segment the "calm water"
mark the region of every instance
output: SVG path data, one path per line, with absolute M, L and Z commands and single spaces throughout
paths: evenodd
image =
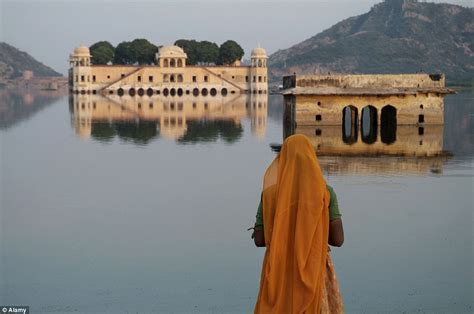
M 243 313 L 252 311 L 258 289 L 260 270 L 264 250 L 255 248 L 246 229 L 253 224 L 259 197 L 263 171 L 274 156 L 269 143 L 281 143 L 284 134 L 281 96 L 216 99 L 186 99 L 163 103 L 159 98 L 142 101 L 92 98 L 78 99 L 59 95 L 3 92 L 0 99 L 1 158 L 0 303 L 29 305 L 32 313 L 99 312 Z M 421 138 L 417 128 L 398 129 L 397 142 L 385 150 L 386 157 L 358 156 L 348 157 L 338 129 L 298 129 L 294 131 L 310 135 L 318 149 L 328 182 L 335 188 L 343 214 L 346 236 L 345 245 L 332 251 L 347 313 L 412 312 L 443 313 L 471 313 L 473 300 L 473 216 L 474 92 L 468 91 L 446 98 L 445 128 L 427 128 Z

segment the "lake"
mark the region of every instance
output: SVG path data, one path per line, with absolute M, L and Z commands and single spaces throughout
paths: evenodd
M 234 97 L 191 97 L 167 101 L 157 98 L 103 98 L 95 95 L 71 96 L 48 92 L 2 91 L 0 107 L 1 157 L 1 218 L 0 304 L 29 305 L 32 313 L 102 312 L 115 313 L 247 313 L 252 312 L 257 294 L 264 249 L 254 247 L 247 228 L 253 225 L 260 196 L 263 172 L 276 154 L 269 144 L 280 143 L 289 132 L 283 125 L 283 98 L 278 95 L 246 95 Z M 396 144 L 382 147 L 382 156 L 366 154 L 370 147 L 364 145 L 356 155 L 342 142 L 340 129 L 315 130 L 302 128 L 290 131 L 311 135 L 327 180 L 335 189 L 343 216 L 346 239 L 343 247 L 331 250 L 347 313 L 415 312 L 430 313 L 473 313 L 473 220 L 474 90 L 465 90 L 445 98 L 445 125 L 426 129 L 420 136 L 418 128 L 398 128 Z

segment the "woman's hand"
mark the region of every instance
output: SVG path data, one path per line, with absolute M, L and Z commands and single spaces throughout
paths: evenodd
M 263 247 L 267 246 L 265 244 L 264 231 L 265 230 L 261 229 L 254 228 L 254 233 L 253 231 L 252 237 L 254 240 L 255 245 L 258 247 Z
M 330 221 L 329 230 L 329 237 L 328 241 L 329 245 L 337 247 L 341 247 L 343 245 L 344 241 L 344 233 L 343 228 L 342 219 L 338 218 Z

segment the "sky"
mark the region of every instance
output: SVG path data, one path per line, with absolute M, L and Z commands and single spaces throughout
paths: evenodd
M 180 38 L 212 41 L 219 44 L 229 39 L 237 41 L 245 50 L 247 58 L 254 47 L 261 46 L 270 54 L 280 49 L 285 49 L 326 29 L 346 18 L 364 13 L 381 0 L 283 1 L 239 1 L 229 0 L 211 1 L 207 0 L 141 1 L 84 0 L 80 1 L 57 0 L 53 1 L 33 0 L 0 0 L 0 40 L 27 52 L 35 58 L 63 74 L 67 72 L 69 54 L 79 45 L 90 45 L 101 40 L 107 40 L 114 45 L 137 38 L 145 38 L 157 45 L 168 45 Z M 451 1 L 429 1 L 451 3 L 466 6 L 474 6 L 470 0 Z

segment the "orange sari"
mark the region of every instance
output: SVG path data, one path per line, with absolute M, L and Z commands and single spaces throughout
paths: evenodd
M 329 211 L 329 193 L 313 148 L 309 140 L 303 135 L 293 135 L 286 139 L 279 154 L 268 168 L 264 176 L 263 197 L 263 215 L 266 250 L 262 268 L 259 293 L 254 313 L 343 313 L 342 302 L 328 251 Z

